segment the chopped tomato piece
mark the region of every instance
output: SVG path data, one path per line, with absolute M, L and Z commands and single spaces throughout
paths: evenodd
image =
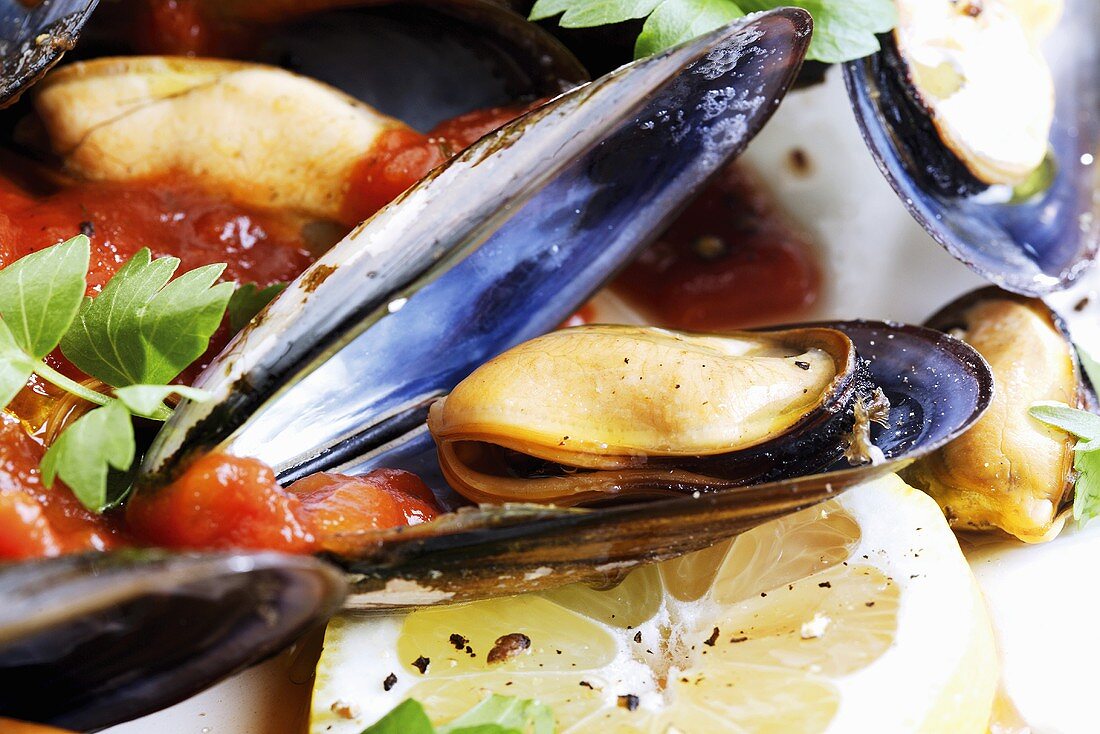
M 62 546 L 49 524 L 41 506 L 32 498 L 17 491 L 0 491 L 0 559 L 9 560 L 18 560 L 59 555 L 62 551 Z
M 539 101 L 530 105 L 492 108 L 472 112 L 443 122 L 426 135 L 400 126 L 383 132 L 374 143 L 369 154 L 356 164 L 343 207 L 342 218 L 347 225 L 355 224 L 371 216 L 434 169 L 485 135 L 543 102 Z
M 297 496 L 280 487 L 272 469 L 258 460 L 211 453 L 199 459 L 180 477 L 168 487 L 136 493 L 129 502 L 126 515 L 133 533 L 145 542 L 169 548 L 205 549 L 263 549 L 302 553 L 312 552 L 317 544 L 312 525 Z
M 0 558 L 22 558 L 57 555 L 62 553 L 109 549 L 118 545 L 121 535 L 111 518 L 98 515 L 85 509 L 66 487 L 58 481 L 51 489 L 43 485 L 38 468 L 43 448 L 27 434 L 18 420 L 6 413 L 0 413 Z
M 317 532 L 320 546 L 325 550 L 337 553 L 354 549 L 357 544 L 353 536 L 359 533 L 421 523 L 434 519 L 440 511 L 433 494 L 419 478 L 409 472 L 381 469 L 360 477 L 323 473 L 313 475 L 293 483 L 288 490 L 298 496 L 312 519 Z
M 428 134 L 431 138 L 444 140 L 454 154 L 468 147 L 481 138 L 515 119 L 545 102 L 545 98 L 528 105 L 506 106 L 476 110 L 442 122 Z

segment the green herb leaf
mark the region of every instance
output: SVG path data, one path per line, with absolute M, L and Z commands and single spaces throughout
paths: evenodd
M 880 49 L 876 35 L 890 30 L 897 24 L 897 11 L 893 0 L 637 0 L 538 0 L 529 15 L 533 21 L 561 15 L 559 23 L 564 28 L 595 27 L 648 17 L 635 47 L 637 58 L 662 50 L 719 27 L 744 14 L 787 6 L 800 7 L 810 12 L 814 20 L 814 33 L 807 59 L 835 63 L 860 58 Z
M 646 21 L 636 43 L 635 58 L 642 58 L 672 47 L 727 24 L 744 15 L 739 6 L 728 0 L 665 0 L 653 12 Z
M 556 728 L 554 715 L 550 708 L 533 700 L 510 697 L 493 694 L 440 730 L 440 734 L 525 734 L 553 734 Z
M 53 485 L 55 479 L 60 478 L 84 506 L 94 511 L 100 512 L 108 505 L 107 488 L 109 467 L 123 472 L 130 468 L 135 456 L 135 443 L 130 414 L 120 401 L 111 401 L 106 405 L 93 410 L 83 416 L 66 429 L 46 452 L 40 465 L 43 480 L 48 487 Z
M 435 730 L 420 703 L 412 699 L 408 699 L 397 706 L 381 719 L 363 731 L 361 734 L 435 734 Z
M 1078 474 L 1074 490 L 1073 516 L 1078 523 L 1083 524 L 1100 515 L 1100 417 L 1086 411 L 1072 408 L 1062 403 L 1044 401 L 1032 405 L 1029 412 L 1034 418 L 1065 431 L 1081 439 L 1075 447 L 1074 467 Z M 1084 363 L 1086 355 L 1082 355 L 1085 368 L 1091 376 L 1096 367 L 1096 362 Z
M 640 19 L 650 15 L 663 0 L 538 0 L 531 9 L 530 20 L 539 20 L 565 13 L 558 23 L 564 28 L 582 28 L 613 24 L 627 20 Z
M 493 694 L 450 723 L 437 729 L 432 725 L 420 703 L 412 699 L 404 701 L 373 725 L 365 730 L 361 734 L 554 734 L 556 727 L 553 712 L 546 706 L 532 700 L 497 695 Z
M 1089 354 L 1078 347 L 1077 353 L 1084 372 L 1094 389 L 1100 389 L 1100 364 Z
M 1056 427 L 1081 439 L 1088 441 L 1093 441 L 1100 438 L 1100 417 L 1089 412 L 1072 408 L 1062 403 L 1050 401 L 1042 401 L 1033 404 L 1028 411 L 1031 416 L 1049 425 Z
M 114 389 L 115 396 L 131 413 L 143 417 L 161 420 L 167 419 L 170 412 L 163 402 L 172 394 L 197 402 L 202 402 L 210 399 L 211 395 L 205 391 L 199 389 L 181 385 L 133 385 Z
M 81 234 L 67 241 L 26 256 L 0 271 L 0 315 L 8 325 L 12 338 L 21 350 L 35 360 L 41 359 L 54 349 L 75 318 L 84 297 L 90 249 L 90 240 Z
M 272 300 L 287 287 L 287 283 L 276 283 L 261 289 L 257 284 L 247 284 L 238 286 L 229 300 L 227 310 L 230 328 L 233 333 L 239 332 Z
M 894 0 L 795 0 L 789 3 L 778 0 L 736 0 L 742 9 L 748 12 L 769 10 L 786 5 L 801 7 L 810 13 L 814 21 L 814 32 L 807 59 L 829 63 L 837 63 L 863 57 L 877 52 L 881 47 L 875 34 L 885 33 L 893 29 L 898 22 L 897 9 Z
M 229 282 L 213 286 L 225 265 L 208 265 L 189 272 L 168 283 L 179 264 L 179 259 L 168 257 L 152 260 L 149 249 L 141 249 L 117 272 L 98 297 L 85 300 L 75 323 L 61 340 L 62 352 L 81 370 L 115 387 L 139 384 L 166 384 L 204 352 L 220 322 L 233 289 Z
M 33 372 L 36 362 L 32 359 L 20 348 L 5 321 L 0 320 L 0 408 L 6 407 L 25 385 Z

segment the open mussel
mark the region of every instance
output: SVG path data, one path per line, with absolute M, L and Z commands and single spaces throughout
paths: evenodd
M 435 450 L 425 424 L 430 405 L 499 353 L 553 329 L 656 233 L 709 178 L 744 147 L 791 84 L 808 41 L 809 17 L 788 9 L 758 15 L 568 93 L 478 143 L 354 231 L 276 299 L 197 381 L 214 399 L 180 406 L 145 458 L 138 495 L 179 476 L 198 455 L 212 451 L 259 458 L 275 467 L 284 483 L 320 470 L 359 474 L 380 466 L 420 469 Z M 792 400 L 784 419 L 757 426 L 756 449 L 780 449 L 767 438 L 788 431 L 782 450 L 731 469 L 725 488 L 699 481 L 676 497 L 584 510 L 523 503 L 463 509 L 414 527 L 341 536 L 339 559 L 353 583 L 352 606 L 379 607 L 440 603 L 611 577 L 634 566 L 692 550 L 829 497 L 846 487 L 893 470 L 956 436 L 983 411 L 991 395 L 988 368 L 972 348 L 932 330 L 857 322 L 742 336 L 741 349 L 766 343 L 760 356 L 802 385 L 772 392 Z M 859 421 L 856 408 L 878 387 L 896 409 L 876 415 L 872 399 Z M 707 389 L 667 372 L 668 391 L 700 395 Z M 876 461 L 854 466 L 840 454 L 852 444 Z M 738 341 L 691 337 L 718 353 Z M 823 446 L 810 439 L 810 424 L 830 426 Z M 793 449 L 805 418 L 805 456 Z M 871 432 L 873 416 L 889 422 Z M 746 457 L 755 439 L 745 437 Z
M 1094 162 L 1100 148 L 1100 7 L 1091 0 L 1068 0 L 1060 21 L 1061 0 L 990 0 L 975 2 L 904 0 L 899 3 L 899 25 L 877 54 L 845 65 L 846 82 L 863 135 L 877 163 L 915 218 L 953 255 L 996 284 L 1022 294 L 1038 295 L 1062 288 L 1085 268 L 1100 246 L 1100 208 Z
M 820 472 L 834 464 L 848 448 L 860 448 L 851 433 L 867 433 L 870 416 L 888 422 L 889 403 L 871 382 L 851 340 L 841 331 L 817 328 L 711 336 L 629 326 L 590 326 L 561 330 L 525 343 L 482 365 L 432 408 L 427 423 L 439 448 L 440 465 L 450 486 L 473 502 L 541 502 L 565 506 L 603 500 L 714 490 Z M 874 459 L 864 453 L 851 459 L 856 464 Z
M 850 340 L 869 385 L 881 390 L 893 408 L 869 436 L 880 458 L 853 466 L 841 449 L 854 434 L 832 435 L 838 445 L 806 447 L 819 459 L 834 456 L 832 464 L 817 472 L 795 461 L 788 478 L 743 485 L 696 476 L 687 484 L 673 462 L 650 472 L 650 489 L 677 496 L 648 501 L 648 492 L 596 482 L 596 487 L 607 491 L 600 508 L 580 509 L 523 503 L 465 509 L 415 527 L 346 537 L 347 554 L 335 560 L 349 570 L 353 589 L 347 605 L 353 608 L 391 608 L 452 602 L 554 587 L 570 582 L 609 583 L 637 566 L 697 550 L 778 517 L 825 500 L 851 486 L 900 469 L 960 436 L 986 409 L 992 394 L 992 374 L 978 353 L 960 341 L 930 329 L 873 322 L 814 324 L 798 331 L 838 333 Z M 675 384 L 653 383 L 648 398 L 676 403 Z M 527 492 L 519 481 L 505 486 L 519 489 L 514 499 L 523 501 L 540 492 L 538 476 L 521 480 L 534 488 Z M 703 379 L 687 363 L 664 373 L 683 368 L 681 391 L 690 379 Z M 787 353 L 777 359 L 779 369 L 804 372 Z M 849 410 L 838 410 L 835 420 L 850 426 L 857 420 Z M 537 393 L 546 374 L 534 369 L 530 396 Z M 729 402 L 744 400 L 751 389 L 739 383 Z M 583 376 L 585 380 L 601 381 L 598 365 Z M 616 354 L 615 383 L 625 357 Z M 557 383 L 549 383 L 545 396 L 550 398 Z M 537 408 L 534 416 L 555 417 Z M 828 359 L 810 363 L 825 369 Z M 696 457 L 677 457 L 689 465 Z M 762 331 L 760 339 L 776 338 Z
M 279 652 L 337 609 L 346 590 L 339 571 L 313 558 L 264 553 L 178 555 L 148 550 L 54 558 L 0 566 L 0 717 L 31 720 L 82 731 L 96 730 L 169 706 L 230 675 Z
M 1064 523 L 1064 510 L 1073 497 L 1075 438 L 1032 417 L 1027 410 L 1038 401 L 1055 401 L 1079 408 L 1087 407 L 1090 397 L 1074 348 L 1058 316 L 1042 300 L 1023 297 L 993 287 L 966 294 L 931 317 L 927 325 L 950 333 L 972 345 L 989 361 L 995 380 L 995 394 L 988 413 L 960 438 L 905 470 L 906 481 L 934 496 L 954 528 L 1003 531 L 1031 543 L 1054 538 Z

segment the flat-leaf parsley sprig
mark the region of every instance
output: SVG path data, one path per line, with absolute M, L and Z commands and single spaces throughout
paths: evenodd
M 1100 515 L 1100 416 L 1053 401 L 1041 401 L 1032 405 L 1029 410 L 1030 415 L 1047 424 L 1058 428 L 1079 439 L 1075 447 L 1074 467 L 1077 477 L 1074 490 L 1073 515 L 1075 521 L 1082 525 Z M 1091 383 L 1095 386 L 1100 386 L 1100 365 L 1086 353 L 1079 351 L 1080 361 Z
M 232 283 L 215 284 L 226 265 L 203 266 L 172 279 L 181 262 L 173 256 L 153 259 L 148 249 L 139 250 L 112 278 L 97 297 L 85 297 L 91 243 L 85 235 L 80 236 L 24 257 L 0 271 L 0 407 L 6 407 L 33 374 L 61 389 L 98 406 L 65 428 L 44 455 L 39 468 L 48 487 L 59 477 L 88 509 L 101 512 L 120 498 L 108 495 L 109 471 L 126 472 L 132 467 L 136 452 L 132 415 L 164 421 L 172 414 L 165 401 L 172 393 L 193 400 L 206 399 L 203 391 L 168 383 L 205 352 L 235 289 Z M 57 347 L 77 368 L 112 388 L 110 395 L 95 391 L 50 367 L 43 359 Z
M 646 19 L 635 46 L 635 58 L 642 58 L 706 33 L 749 13 L 785 6 L 801 7 L 811 13 L 814 21 L 814 32 L 807 59 L 829 63 L 838 63 L 870 55 L 881 48 L 876 35 L 893 29 L 898 21 L 894 0 L 537 0 L 530 14 L 531 21 L 561 16 L 559 23 L 564 28 L 586 28 Z

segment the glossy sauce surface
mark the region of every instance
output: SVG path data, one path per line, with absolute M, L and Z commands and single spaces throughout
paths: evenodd
M 670 228 L 613 282 L 613 289 L 658 326 L 695 331 L 726 331 L 750 326 L 795 321 L 817 301 L 821 287 L 821 274 L 812 243 L 778 208 L 770 195 L 745 168 L 734 165 L 726 169 Z

